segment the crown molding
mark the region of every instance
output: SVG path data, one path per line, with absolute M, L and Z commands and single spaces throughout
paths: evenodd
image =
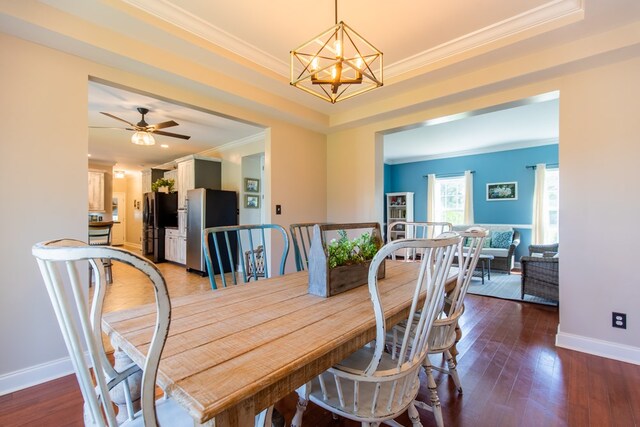
M 166 0 L 123 0 L 127 3 L 176 26 L 186 31 L 225 49 L 278 74 L 289 77 L 289 64 L 229 33 L 209 23 Z
M 395 77 L 420 68 L 424 67 L 455 55 L 460 55 L 497 41 L 513 38 L 531 30 L 544 31 L 547 27 L 556 28 L 559 20 L 566 19 L 571 23 L 584 18 L 584 0 L 554 0 L 538 7 L 449 41 L 387 66 L 384 73 L 388 77 Z
M 557 138 L 550 138 L 546 139 L 542 139 L 519 141 L 502 144 L 493 145 L 474 149 L 451 152 L 432 155 L 428 155 L 407 157 L 390 160 L 385 160 L 385 163 L 389 165 L 393 165 L 426 161 L 457 157 L 491 153 L 496 152 L 536 147 L 541 146 L 558 144 L 559 142 Z
M 264 131 L 257 134 L 252 135 L 215 147 L 206 150 L 199 153 L 202 156 L 206 156 L 214 154 L 231 150 L 251 143 L 260 142 L 265 140 L 266 133 Z
M 536 33 L 556 28 L 560 25 L 574 22 L 584 17 L 584 0 L 553 0 L 533 9 L 465 35 L 386 66 L 384 72 L 387 78 L 399 76 L 454 56 L 469 54 L 474 50 L 498 41 L 508 42 L 510 38 L 515 41 L 521 39 L 526 32 L 532 31 Z M 190 13 L 166 0 L 123 0 L 127 3 L 193 34 L 289 79 L 289 64 Z

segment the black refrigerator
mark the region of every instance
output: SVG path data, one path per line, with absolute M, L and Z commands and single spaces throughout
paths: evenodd
M 238 214 L 237 193 L 233 191 L 228 191 L 200 188 L 187 191 L 187 252 L 186 256 L 187 270 L 199 273 L 203 275 L 207 274 L 206 263 L 204 257 L 202 241 L 202 230 L 209 227 L 220 226 L 238 225 Z M 230 243 L 232 254 L 237 254 L 237 242 L 230 237 Z M 214 273 L 219 274 L 218 263 L 214 261 Z M 231 271 L 227 262 L 223 263 L 225 271 Z
M 143 255 L 155 263 L 164 261 L 165 227 L 178 227 L 178 214 L 177 210 L 178 200 L 178 193 L 168 193 L 150 192 L 143 195 L 143 226 L 142 241 Z

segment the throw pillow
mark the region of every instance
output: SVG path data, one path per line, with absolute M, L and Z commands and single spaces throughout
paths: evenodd
M 493 231 L 491 237 L 491 247 L 496 248 L 502 248 L 507 249 L 510 247 L 513 237 L 514 233 L 512 229 L 508 231 Z
M 485 239 L 483 246 L 483 248 L 490 248 L 491 246 L 491 237 L 490 232 L 487 237 Z M 469 247 L 472 238 L 468 237 L 466 237 L 464 242 L 463 245 L 465 247 Z

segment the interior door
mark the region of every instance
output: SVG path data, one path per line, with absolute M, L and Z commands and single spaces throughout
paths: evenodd
M 112 196 L 112 219 L 114 222 L 112 229 L 112 245 L 116 246 L 119 245 L 124 245 L 126 238 L 125 234 L 126 226 L 126 194 L 121 192 L 114 192 Z

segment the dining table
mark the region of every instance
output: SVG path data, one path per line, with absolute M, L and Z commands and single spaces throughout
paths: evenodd
M 367 284 L 327 298 L 308 294 L 308 275 L 306 270 L 248 283 L 171 299 L 171 323 L 158 371 L 157 382 L 167 395 L 184 407 L 193 418 L 195 425 L 236 426 L 254 425 L 254 415 L 273 404 L 374 339 L 376 332 L 373 308 Z M 114 347 L 142 366 L 155 326 L 155 303 L 105 314 L 102 323 L 103 331 L 108 334 Z M 377 281 L 388 328 L 407 317 L 420 263 L 386 260 L 386 277 Z M 447 281 L 447 290 L 454 288 L 457 275 L 452 273 Z

